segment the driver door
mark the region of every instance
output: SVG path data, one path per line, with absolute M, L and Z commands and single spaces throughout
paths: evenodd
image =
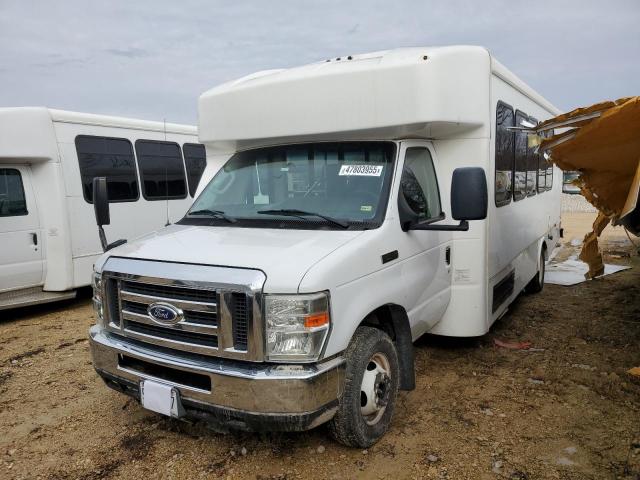
M 452 232 L 410 230 L 402 233 L 402 248 L 411 258 L 406 263 L 406 274 L 405 278 L 408 283 L 406 290 L 409 294 L 408 314 L 411 326 L 413 337 L 416 338 L 431 329 L 442 317 L 450 301 L 451 289 L 451 278 Z M 443 207 L 437 173 L 437 161 L 432 143 L 421 141 L 402 141 L 401 146 L 400 157 L 402 161 L 398 175 L 400 182 L 397 196 L 403 196 L 409 206 L 418 216 L 420 222 L 430 223 L 442 220 Z M 442 178 L 443 185 L 448 185 Z M 398 229 L 402 228 L 398 222 Z

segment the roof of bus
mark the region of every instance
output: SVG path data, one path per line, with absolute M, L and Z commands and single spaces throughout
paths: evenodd
M 368 135 L 389 138 L 416 135 L 437 138 L 480 127 L 488 134 L 489 79 L 492 74 L 500 78 L 545 110 L 551 117 L 560 111 L 492 57 L 485 48 L 476 46 L 446 46 L 402 48 L 340 57 L 288 69 L 261 71 L 218 86 L 203 93 L 199 100 L 199 141 L 212 145 L 244 147 L 254 143 L 265 144 L 287 140 L 324 136 L 334 138 L 339 134 L 363 137 Z
M 491 57 L 491 72 L 498 76 L 529 97 L 551 113 L 558 115 L 563 113 L 502 64 L 484 47 L 468 45 L 451 45 L 453 46 L 421 47 L 406 47 L 332 58 L 321 61 L 285 69 L 272 69 L 259 71 L 214 87 L 210 91 L 217 91 L 232 90 L 250 82 L 259 83 L 261 78 L 267 81 L 286 81 L 306 76 L 313 76 L 321 72 L 323 67 L 329 67 L 331 63 L 342 62 L 343 65 L 351 62 L 372 59 L 385 59 L 386 65 L 379 63 L 382 68 L 387 68 L 391 65 L 399 67 L 405 64 L 413 64 L 423 57 L 446 54 L 451 56 L 463 54 L 487 55 Z
M 193 125 L 179 124 L 160 121 L 153 121 L 114 116 L 67 111 L 63 110 L 49 109 L 53 121 L 88 124 L 93 125 L 115 126 L 145 130 L 164 131 L 175 133 L 197 134 L 197 127 Z
M 0 115 L 5 116 L 19 115 L 20 116 L 31 113 L 38 115 L 47 113 L 53 122 L 75 123 L 79 124 L 114 127 L 127 128 L 142 130 L 176 133 L 191 135 L 197 135 L 197 127 L 193 125 L 180 124 L 158 121 L 153 121 L 106 115 L 77 112 L 53 109 L 45 107 L 10 107 L 8 108 L 0 108 Z

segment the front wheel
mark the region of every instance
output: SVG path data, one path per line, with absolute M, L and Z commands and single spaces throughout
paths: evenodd
M 546 250 L 542 249 L 540 255 L 540 260 L 539 258 L 540 266 L 534 278 L 526 285 L 525 290 L 528 293 L 538 293 L 542 291 L 544 285 L 545 269 L 545 251 Z
M 346 368 L 345 389 L 339 405 L 338 410 L 329 424 L 329 428 L 334 438 L 342 444 L 353 447 L 366 448 L 377 442 L 387 430 L 391 422 L 398 388 L 399 371 L 397 355 L 394 343 L 386 333 L 376 328 L 364 326 L 357 329 L 351 342 L 346 351 Z

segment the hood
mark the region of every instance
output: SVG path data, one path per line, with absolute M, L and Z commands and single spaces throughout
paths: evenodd
M 264 288 L 267 293 L 292 293 L 298 291 L 298 287 L 305 273 L 320 260 L 341 246 L 361 235 L 364 231 L 266 229 L 252 228 L 172 225 L 163 229 L 111 250 L 101 258 L 96 267 L 100 269 L 108 257 L 126 257 L 142 259 L 257 269 L 263 271 L 267 278 Z

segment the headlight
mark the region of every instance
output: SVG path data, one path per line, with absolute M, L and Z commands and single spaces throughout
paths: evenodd
M 103 314 L 102 291 L 102 281 L 101 274 L 94 272 L 92 280 L 93 296 L 93 304 L 96 317 L 98 323 L 103 325 Z
M 327 293 L 318 293 L 314 294 L 294 295 L 265 295 L 265 313 L 267 340 L 266 351 L 267 359 L 273 361 L 314 361 L 318 359 L 326 339 L 330 323 L 329 298 Z

